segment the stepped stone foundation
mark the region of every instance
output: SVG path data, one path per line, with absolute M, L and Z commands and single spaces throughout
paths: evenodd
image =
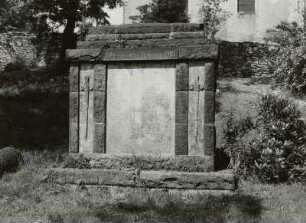
M 133 24 L 135 25 L 104 26 L 91 29 L 85 41 L 78 43 L 78 50 L 67 50 L 67 59 L 71 62 L 70 80 L 70 154 L 82 154 L 90 159 L 93 169 L 87 170 L 58 170 L 58 182 L 74 183 L 81 179 L 85 184 L 112 185 L 118 186 L 117 180 L 121 186 L 142 186 L 151 188 L 233 190 L 235 184 L 233 174 L 214 173 L 215 123 L 215 106 L 216 70 L 218 66 L 218 46 L 212 45 L 204 45 L 201 31 L 202 27 L 198 24 Z M 190 165 L 200 166 L 202 171 L 198 172 L 170 171 L 166 168 L 153 170 L 142 170 L 141 166 L 132 171 L 112 170 L 103 168 L 103 158 L 112 161 L 115 157 L 128 157 L 147 157 L 148 161 L 157 160 L 168 160 L 170 167 L 174 163 L 178 166 L 190 158 Z

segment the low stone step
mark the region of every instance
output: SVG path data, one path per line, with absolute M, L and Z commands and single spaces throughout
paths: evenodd
M 184 172 L 162 171 L 122 171 L 114 170 L 92 169 L 71 169 L 58 168 L 49 170 L 45 178 L 55 183 L 61 184 L 80 185 L 109 186 L 132 187 L 160 189 L 171 189 L 194 190 L 211 190 L 216 191 L 223 190 L 232 191 L 236 189 L 236 179 L 232 171 L 227 171 L 204 173 L 190 173 Z

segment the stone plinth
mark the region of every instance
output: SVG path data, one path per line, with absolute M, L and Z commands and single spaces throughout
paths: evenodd
M 67 59 L 71 62 L 70 77 L 70 153 L 81 153 L 91 157 L 97 154 L 109 156 L 115 155 L 124 156 L 144 156 L 201 157 L 206 160 L 205 171 L 212 171 L 214 165 L 213 160 L 215 144 L 215 71 L 217 67 L 218 55 L 218 47 L 214 45 L 205 45 L 201 31 L 202 27 L 198 24 L 135 24 L 118 26 L 104 26 L 91 29 L 85 41 L 78 43 L 78 50 L 67 50 Z M 183 181 L 191 178 L 181 174 Z M 156 175 L 150 172 L 149 177 Z

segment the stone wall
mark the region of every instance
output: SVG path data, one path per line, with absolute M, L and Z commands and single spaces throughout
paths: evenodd
M 263 44 L 258 43 L 246 42 L 235 42 L 237 43 L 229 42 L 221 42 L 219 49 L 220 49 L 219 60 L 219 77 L 228 77 L 232 76 L 239 77 L 248 77 L 256 75 L 257 76 L 269 75 L 271 73 L 271 69 L 269 68 L 268 59 L 270 55 L 270 47 Z
M 0 33 L 0 70 L 3 70 L 7 64 L 13 61 L 17 58 L 19 58 L 23 60 L 27 65 L 30 65 L 36 62 L 37 58 L 36 54 L 36 50 L 33 41 L 33 36 L 30 35 L 25 33 L 19 32 L 11 32 L 7 33 Z
M 6 65 L 19 59 L 23 61 L 27 66 L 38 66 L 43 67 L 53 65 L 58 60 L 60 50 L 60 46 L 61 34 L 55 34 L 45 39 L 40 39 L 43 44 L 41 47 L 35 43 L 35 36 L 24 32 L 9 32 L 7 33 L 0 33 L 0 72 L 6 67 Z

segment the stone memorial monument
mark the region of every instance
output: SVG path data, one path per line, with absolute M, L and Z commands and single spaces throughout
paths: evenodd
M 185 164 L 190 165 L 194 168 L 197 164 L 203 174 L 214 171 L 215 125 L 215 101 L 216 71 L 218 59 L 218 47 L 214 45 L 205 45 L 201 24 L 132 24 L 131 25 L 105 26 L 91 28 L 84 42 L 79 42 L 77 50 L 67 50 L 67 58 L 71 64 L 70 73 L 70 138 L 69 149 L 71 154 L 82 154 L 86 157 L 90 157 L 97 166 L 102 166 L 108 157 L 120 157 L 125 160 L 129 157 L 141 157 L 150 161 L 169 160 L 162 170 L 173 170 L 169 166 L 180 166 L 179 170 L 189 169 Z M 177 172 L 177 176 L 181 176 L 180 181 L 174 188 L 185 189 L 234 189 L 233 176 L 229 174 L 190 176 L 186 173 Z M 155 173 L 150 172 L 143 175 L 150 178 L 148 185 L 164 185 L 156 187 L 171 187 L 166 182 L 156 184 L 157 177 Z M 111 182 L 107 183 L 103 180 L 99 180 L 93 184 L 116 185 L 110 176 Z M 213 178 L 225 180 L 226 186 L 213 182 Z M 214 186 L 201 182 L 210 179 Z M 88 170 L 87 175 L 92 174 L 95 170 Z M 187 179 L 188 183 L 184 185 L 182 178 Z M 197 182 L 192 187 L 191 178 Z M 162 173 L 168 176 L 176 173 Z M 106 171 L 103 176 L 111 173 Z

